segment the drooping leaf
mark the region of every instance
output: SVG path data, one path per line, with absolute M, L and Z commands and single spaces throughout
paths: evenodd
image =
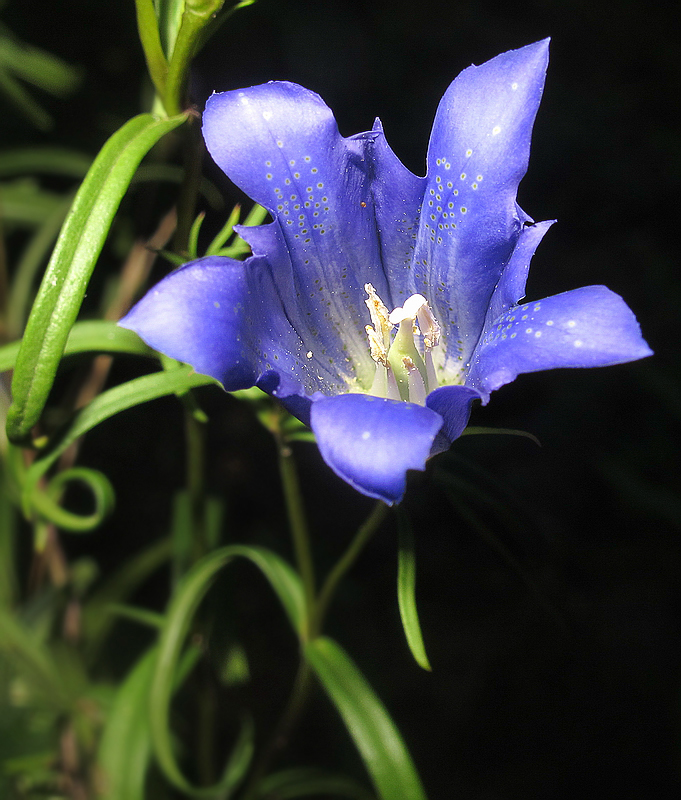
M 185 575 L 176 592 L 166 613 L 166 621 L 159 640 L 159 655 L 152 686 L 149 710 L 153 746 L 158 763 L 167 779 L 177 788 L 194 797 L 210 797 L 234 789 L 243 778 L 250 762 L 253 748 L 253 733 L 246 723 L 219 782 L 213 787 L 193 787 L 184 776 L 175 757 L 172 732 L 169 723 L 172 694 L 172 678 L 195 612 L 221 570 L 237 558 L 244 558 L 258 567 L 277 595 L 297 635 L 301 634 L 306 623 L 303 590 L 300 580 L 292 568 L 277 555 L 264 548 L 233 545 L 214 551 L 203 558 Z
M 430 671 L 431 669 L 426 653 L 417 612 L 415 593 L 415 579 L 416 573 L 415 564 L 414 540 L 409 519 L 399 506 L 397 510 L 399 539 L 398 552 L 398 603 L 403 627 L 411 653 L 418 664 L 424 669 Z
M 133 406 L 174 393 L 181 394 L 193 388 L 214 383 L 213 379 L 195 373 L 188 367 L 181 367 L 170 371 L 159 372 L 137 378 L 108 390 L 99 395 L 87 406 L 75 414 L 69 426 L 54 438 L 46 452 L 31 465 L 27 472 L 27 485 L 35 483 L 67 448 L 81 436 L 105 420 Z
M 378 697 L 351 659 L 335 641 L 326 637 L 318 637 L 305 646 L 305 655 L 334 705 L 340 713 L 351 736 L 364 761 L 378 795 L 383 800 L 426 800 L 426 795 L 417 772 L 399 731 Z

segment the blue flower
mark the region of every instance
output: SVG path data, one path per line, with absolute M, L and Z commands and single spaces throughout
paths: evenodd
M 239 230 L 254 252 L 244 263 L 223 257 L 202 258 L 176 270 L 149 292 L 121 322 L 155 348 L 219 380 L 227 391 L 258 385 L 313 429 L 325 462 L 342 478 L 365 494 L 392 503 L 402 499 L 408 469 L 423 469 L 428 457 L 449 447 L 466 426 L 474 399 L 487 403 L 490 393 L 523 373 L 559 367 L 592 367 L 626 362 L 651 355 L 633 315 L 621 298 L 602 286 L 590 286 L 521 305 L 530 258 L 552 222 L 535 223 L 516 204 L 517 187 L 527 168 L 532 127 L 542 92 L 548 56 L 548 41 L 541 41 L 464 70 L 445 93 L 436 114 L 427 156 L 427 177 L 419 178 L 406 169 L 388 147 L 378 119 L 371 131 L 343 139 L 330 110 L 317 95 L 293 83 L 276 82 L 213 95 L 207 103 L 202 131 L 210 154 L 226 174 L 274 217 L 271 224 Z

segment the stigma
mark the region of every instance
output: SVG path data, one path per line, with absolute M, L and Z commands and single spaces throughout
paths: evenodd
M 374 380 L 368 394 L 425 405 L 426 397 L 437 385 L 433 362 L 432 351 L 440 343 L 440 328 L 425 297 L 420 294 L 411 295 L 402 306 L 389 312 L 371 284 L 364 284 L 368 297 L 366 303 L 370 314 L 372 325 L 365 325 L 372 359 L 377 363 Z

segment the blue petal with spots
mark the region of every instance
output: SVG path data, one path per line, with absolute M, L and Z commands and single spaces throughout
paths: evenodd
M 162 280 L 121 322 L 156 348 L 218 379 L 228 391 L 256 384 L 276 397 L 315 431 L 323 458 L 338 475 L 365 494 L 393 504 L 403 498 L 407 469 L 424 469 L 428 457 L 447 448 L 465 429 L 474 400 L 488 401 L 490 393 L 524 372 L 561 367 L 587 367 L 621 363 L 651 355 L 634 317 L 622 299 L 602 286 L 590 286 L 538 301 L 522 303 L 530 260 L 551 222 L 534 223 L 516 204 L 517 187 L 527 167 L 531 134 L 544 83 L 548 40 L 503 54 L 478 67 L 467 68 L 450 86 L 438 108 L 428 151 L 426 178 L 417 177 L 404 167 L 388 145 L 378 119 L 372 130 L 347 139 L 340 135 L 331 111 L 316 94 L 294 84 L 277 82 L 212 96 L 206 107 L 203 132 L 210 153 L 230 178 L 272 214 L 272 224 L 239 230 L 254 252 L 244 263 L 212 256 L 189 264 Z M 364 326 L 377 323 L 366 306 L 367 285 L 403 320 L 406 306 L 423 308 L 417 294 L 425 296 L 441 329 L 441 340 L 427 314 L 414 325 L 400 325 L 400 336 L 414 337 L 413 351 L 399 349 L 398 361 L 387 358 L 376 330 L 370 347 Z M 409 373 L 399 391 L 384 377 L 401 364 Z
M 427 291 L 446 338 L 445 375 L 450 381 L 458 381 L 478 339 L 492 292 L 513 250 L 523 222 L 530 219 L 516 205 L 517 188 L 527 168 L 532 127 L 541 97 L 548 58 L 548 39 L 501 55 L 480 66 L 472 66 L 462 72 L 447 90 L 438 108 L 429 145 L 427 161 L 428 174 L 414 267 L 419 292 Z M 437 287 L 456 287 L 456 291 L 437 292 Z
M 367 151 L 376 135 L 369 133 L 346 139 L 340 135 L 332 112 L 317 95 L 297 85 L 284 82 L 273 82 L 243 90 L 213 95 L 206 105 L 203 129 L 206 145 L 214 160 L 239 187 L 273 214 L 281 247 L 267 254 L 276 265 L 278 285 L 287 315 L 303 340 L 314 342 L 313 355 L 330 364 L 344 376 L 349 386 L 355 381 L 370 383 L 374 367 L 367 349 L 364 327 L 364 283 L 371 282 L 379 293 L 388 294 L 374 218 Z
M 207 257 L 185 265 L 167 276 L 139 301 L 118 324 L 138 333 L 148 344 L 174 358 L 191 364 L 197 372 L 215 377 L 228 391 L 251 387 L 268 372 L 275 370 L 280 377 L 276 383 L 280 394 L 305 394 L 306 385 L 313 392 L 315 379 L 303 344 L 286 317 L 277 293 L 268 262 L 257 256 L 243 262 L 224 257 Z
M 588 286 L 537 301 L 513 306 L 488 326 L 475 352 L 466 384 L 482 391 L 486 403 L 491 392 L 514 380 L 518 374 L 562 367 L 592 367 L 618 364 L 652 355 L 652 351 L 641 338 L 640 328 L 632 312 L 620 297 L 603 286 Z
M 414 404 L 359 394 L 347 394 L 321 399 L 313 404 L 311 412 L 311 427 L 314 432 L 323 458 L 337 475 L 365 494 L 391 504 L 400 501 L 406 488 L 406 474 L 408 469 L 423 470 L 434 440 L 443 423 L 443 417 L 431 409 Z

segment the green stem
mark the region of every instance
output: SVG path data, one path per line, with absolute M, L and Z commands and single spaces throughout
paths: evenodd
M 308 529 L 303 504 L 298 477 L 291 449 L 280 434 L 276 434 L 276 438 L 278 449 L 279 467 L 296 561 L 304 589 L 307 614 L 307 622 L 306 629 L 303 634 L 305 641 L 308 637 L 310 622 L 315 614 L 315 598 L 316 594 L 314 565 L 311 552 Z
M 157 19 L 154 7 L 153 0 L 135 0 L 138 31 L 149 73 L 158 94 L 162 99 L 165 95 L 168 64 L 162 47 Z
M 204 29 L 223 5 L 224 0 L 208 0 L 204 3 L 197 2 L 194 9 L 186 3 L 179 29 L 168 67 L 163 100 L 166 111 L 171 116 L 183 109 L 185 102 L 185 93 L 187 78 L 192 60 L 199 48 L 202 33 Z
M 193 547 L 191 556 L 192 560 L 197 560 L 207 552 L 208 546 L 206 531 L 205 509 L 206 505 L 204 475 L 205 423 L 197 419 L 197 408 L 192 406 L 192 396 L 185 396 L 185 403 L 186 461 L 186 477 L 189 502 Z
M 317 599 L 315 616 L 312 622 L 312 638 L 320 634 L 323 626 L 324 618 L 331 600 L 341 580 L 352 566 L 364 547 L 386 518 L 389 508 L 384 502 L 378 501 L 371 514 L 358 530 L 354 538 L 343 555 L 328 575 Z
M 359 529 L 348 548 L 327 578 L 319 595 L 315 597 L 315 580 L 308 533 L 297 474 L 290 449 L 277 425 L 271 423 L 267 425 L 274 434 L 279 454 L 279 466 L 298 568 L 303 583 L 309 620 L 307 630 L 303 632 L 302 643 L 320 635 L 326 610 L 340 581 L 355 561 L 365 545 L 380 526 L 389 511 L 389 507 L 381 501 L 377 503 L 370 516 Z M 306 705 L 312 686 L 312 671 L 306 659 L 302 657 L 288 703 L 273 733 L 257 762 L 242 796 L 242 800 L 255 800 L 258 796 L 258 788 L 272 761 L 288 743 Z
M 315 610 L 316 594 L 314 565 L 311 552 L 309 534 L 297 472 L 292 451 L 281 428 L 287 413 L 279 407 L 268 418 L 267 426 L 274 436 L 277 445 L 279 469 L 297 566 L 303 585 L 306 609 L 306 623 L 301 635 L 303 645 L 310 638 L 311 622 L 316 615 Z M 305 659 L 301 658 L 289 700 L 275 729 L 257 761 L 243 795 L 243 800 L 255 800 L 260 782 L 265 776 L 273 759 L 287 744 L 307 702 L 311 687 L 311 668 Z

